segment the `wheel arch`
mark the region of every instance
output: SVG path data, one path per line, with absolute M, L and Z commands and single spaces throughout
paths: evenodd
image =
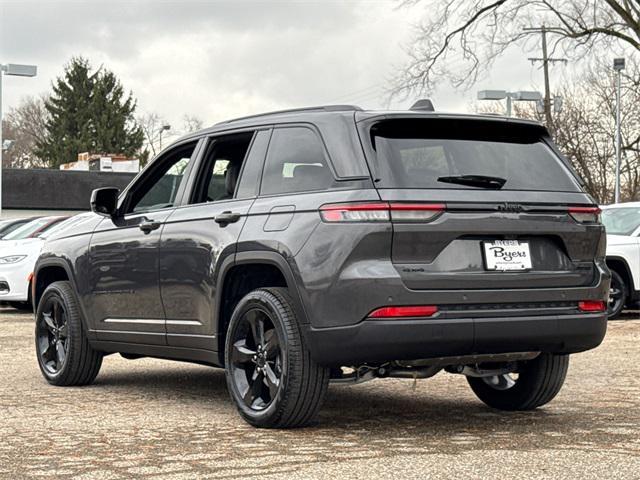
M 627 291 L 628 298 L 634 298 L 636 290 L 635 286 L 635 282 L 628 263 L 626 259 L 620 256 L 606 256 L 606 263 L 609 269 L 614 271 L 620 275 L 625 282 L 628 288 L 628 293 Z
M 260 252 L 243 252 L 236 254 L 235 260 L 227 264 L 221 271 L 218 284 L 222 287 L 217 289 L 216 308 L 217 315 L 216 330 L 218 353 L 220 365 L 224 365 L 224 353 L 226 337 L 226 332 L 233 310 L 242 297 L 248 293 L 258 288 L 273 287 L 282 287 L 287 288 L 294 302 L 293 308 L 300 323 L 304 324 L 308 323 L 308 318 L 298 290 L 294 274 L 290 265 L 283 256 L 275 252 L 258 251 Z

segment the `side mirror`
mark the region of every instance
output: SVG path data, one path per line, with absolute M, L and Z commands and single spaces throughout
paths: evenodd
M 116 215 L 119 189 L 114 187 L 107 187 L 103 188 L 95 189 L 92 192 L 90 203 L 92 211 L 100 215 L 112 217 Z

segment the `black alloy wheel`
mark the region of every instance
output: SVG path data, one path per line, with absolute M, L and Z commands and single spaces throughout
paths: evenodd
M 235 307 L 226 332 L 225 345 L 225 365 L 227 385 L 232 399 L 242 417 L 251 425 L 262 428 L 288 428 L 305 426 L 313 421 L 325 398 L 329 380 L 330 369 L 315 363 L 304 339 L 293 299 L 286 288 L 270 287 L 255 290 L 244 296 Z
M 42 314 L 37 318 L 36 328 L 36 332 L 38 352 L 42 365 L 50 374 L 55 375 L 59 373 L 64 367 L 68 353 L 68 320 L 65 308 L 60 298 L 51 296 L 47 298 L 42 307 Z
M 57 281 L 47 287 L 39 300 L 36 313 L 35 330 L 35 339 L 36 355 L 41 372 L 47 382 L 59 386 L 77 386 L 91 384 L 98 374 L 102 363 L 103 353 L 93 349 L 86 335 L 83 323 L 82 312 L 72 285 L 67 281 Z
M 258 411 L 266 409 L 276 397 L 281 384 L 283 356 L 277 332 L 268 312 L 258 307 L 244 312 L 234 333 L 232 345 L 230 372 L 243 401 L 248 408 Z
M 466 377 L 470 387 L 479 399 L 492 408 L 503 410 L 531 410 L 550 402 L 559 392 L 565 380 L 569 362 L 569 355 L 560 355 L 548 353 L 542 353 L 533 360 L 521 362 L 515 372 L 486 377 Z

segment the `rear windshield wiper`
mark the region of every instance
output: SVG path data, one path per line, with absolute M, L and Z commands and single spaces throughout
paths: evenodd
M 457 184 L 480 188 L 493 189 L 501 189 L 506 182 L 506 179 L 498 177 L 479 175 L 457 175 L 455 176 L 442 176 L 437 178 L 437 181 L 447 183 Z

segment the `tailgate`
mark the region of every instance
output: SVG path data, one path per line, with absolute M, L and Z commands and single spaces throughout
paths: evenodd
M 409 289 L 474 289 L 560 287 L 586 286 L 593 284 L 595 271 L 594 258 L 597 252 L 604 248 L 603 229 L 599 224 L 584 224 L 576 221 L 570 213 L 570 205 L 553 205 L 532 203 L 443 201 L 436 195 L 417 191 L 412 194 L 404 190 L 400 196 L 389 190 L 380 190 L 381 197 L 392 204 L 404 205 L 409 196 L 416 205 L 426 204 L 426 197 L 445 206 L 439 216 L 427 223 L 393 221 L 392 262 Z M 487 249 L 504 239 L 527 245 L 528 263 L 523 270 L 502 270 L 487 262 Z

